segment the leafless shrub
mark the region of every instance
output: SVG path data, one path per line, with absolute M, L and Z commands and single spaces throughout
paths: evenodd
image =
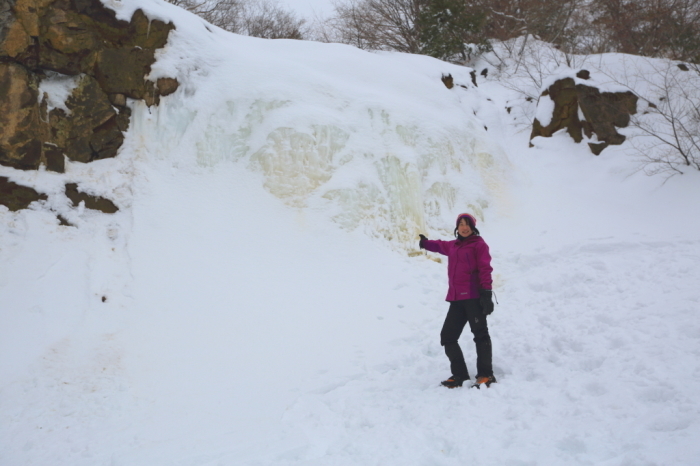
M 670 176 L 683 173 L 687 168 L 700 170 L 700 75 L 695 71 L 684 71 L 671 63 L 664 69 L 657 65 L 655 71 L 661 79 L 658 83 L 645 79 L 649 85 L 649 95 L 645 98 L 646 108 L 632 118 L 631 125 L 642 134 L 633 140 L 635 149 L 647 174 L 663 174 Z
M 247 35 L 264 38 L 275 39 L 281 38 L 294 39 L 304 39 L 305 33 L 305 20 L 297 18 L 294 13 L 285 10 L 275 3 L 268 1 L 261 1 L 254 3 L 249 3 L 246 9 L 243 21 L 244 30 Z
M 629 138 L 632 146 L 632 155 L 640 162 L 640 169 L 649 175 L 661 174 L 667 176 L 682 174 L 689 169 L 700 170 L 700 67 L 675 62 L 652 59 L 636 59 L 626 61 L 623 76 L 610 71 L 605 72 L 612 81 L 626 87 L 639 97 L 638 112 L 631 117 Z
M 322 40 L 346 43 L 365 49 L 382 50 L 392 50 L 411 53 L 420 53 L 422 48 L 420 16 L 422 11 L 431 6 L 435 0 L 348 0 L 335 4 L 335 12 L 322 29 Z M 486 12 L 488 18 L 474 43 L 489 39 L 504 41 L 523 36 L 533 35 L 543 40 L 554 43 L 568 39 L 566 35 L 569 21 L 581 0 L 565 0 L 553 3 L 548 0 L 464 0 L 466 11 Z
M 580 31 L 579 51 L 586 53 L 621 52 L 630 54 L 696 62 L 700 62 L 700 0 L 591 0 L 586 6 L 587 11 Z M 584 31 L 584 27 L 588 30 L 588 35 Z
M 426 4 L 428 0 L 350 0 L 335 5 L 334 15 L 328 20 L 325 30 L 325 35 L 332 41 L 350 44 L 362 49 L 377 50 L 391 50 L 412 53 L 420 53 L 420 32 L 417 22 L 422 7 Z
M 529 36 L 523 36 L 506 41 L 494 43 L 492 53 L 483 57 L 490 66 L 499 71 L 499 81 L 508 88 L 521 94 L 526 98 L 533 100 L 538 99 L 545 81 L 563 67 L 570 68 L 580 68 L 584 66 L 589 57 L 567 53 L 550 44 Z
M 230 32 L 257 37 L 273 39 L 283 38 L 292 39 L 304 39 L 306 33 L 305 20 L 297 18 L 295 14 L 282 8 L 279 3 L 272 0 L 166 0 L 196 14 L 212 24 Z
M 541 40 L 554 44 L 559 44 L 567 39 L 567 33 L 572 16 L 581 3 L 581 0 L 564 0 L 556 2 L 545 0 L 477 0 L 483 8 L 490 12 L 488 24 L 484 32 L 489 38 L 504 41 L 523 36 L 531 35 Z

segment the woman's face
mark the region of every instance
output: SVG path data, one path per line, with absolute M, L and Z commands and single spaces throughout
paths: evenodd
M 459 222 L 458 227 L 458 231 L 459 235 L 463 237 L 467 237 L 473 233 L 473 232 L 466 219 L 462 218 Z

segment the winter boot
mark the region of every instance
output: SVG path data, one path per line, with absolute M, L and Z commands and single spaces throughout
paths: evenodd
M 449 378 L 441 382 L 441 385 L 451 389 L 454 388 L 462 387 L 464 379 L 456 377 L 457 376 L 450 376 Z
M 497 383 L 496 379 L 493 375 L 489 376 L 481 376 L 477 375 L 476 380 L 472 387 L 477 387 L 475 388 L 479 389 L 481 385 L 485 384 L 487 388 L 493 383 Z

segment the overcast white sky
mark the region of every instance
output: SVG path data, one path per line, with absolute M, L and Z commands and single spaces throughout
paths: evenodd
M 301 17 L 308 19 L 313 19 L 314 16 L 326 16 L 332 12 L 333 4 L 331 0 L 279 0 L 280 4 L 287 5 Z

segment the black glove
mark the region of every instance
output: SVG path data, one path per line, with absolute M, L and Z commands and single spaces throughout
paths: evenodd
M 428 238 L 422 234 L 419 234 L 420 241 L 419 243 L 419 247 L 424 249 L 423 242 L 427 240 L 428 240 Z
M 490 315 L 494 310 L 494 304 L 492 298 L 492 290 L 480 290 L 479 295 L 480 293 L 480 304 L 482 311 L 484 315 Z

